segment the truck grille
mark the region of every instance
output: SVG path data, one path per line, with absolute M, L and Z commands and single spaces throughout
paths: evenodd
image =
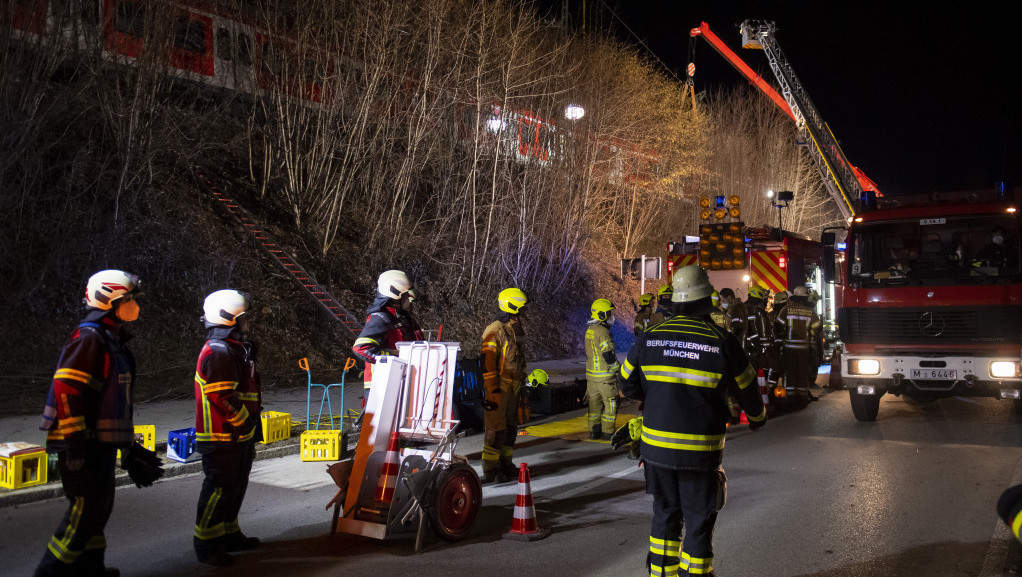
M 949 307 L 863 308 L 840 308 L 838 322 L 842 340 L 847 343 L 896 344 L 1001 344 L 1022 342 L 1022 307 Z

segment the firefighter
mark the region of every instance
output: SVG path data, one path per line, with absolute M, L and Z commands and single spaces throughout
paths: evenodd
M 1003 492 L 998 501 L 996 508 L 999 516 L 1008 526 L 1016 540 L 1022 542 L 1022 536 L 1019 535 L 1022 530 L 1022 485 L 1017 485 L 1008 488 Z
M 739 299 L 737 299 L 733 290 L 729 288 L 724 288 L 719 291 L 720 299 L 720 307 L 726 316 L 726 324 L 728 329 L 737 337 L 744 348 L 745 333 L 746 331 L 745 324 L 747 317 L 747 313 L 744 303 Z
M 645 331 L 654 312 L 653 304 L 655 297 L 652 293 L 646 293 L 640 296 L 640 307 L 636 314 L 633 329 L 634 334 L 638 337 Z
M 139 280 L 136 276 L 120 270 L 103 270 L 92 275 L 87 283 L 84 300 L 85 314 L 64 345 L 51 384 L 40 427 L 47 432 L 46 450 L 57 455 L 57 467 L 69 505 L 35 572 L 35 576 L 119 574 L 116 569 L 104 567 L 106 545 L 104 530 L 113 508 L 117 449 L 125 449 L 126 455 L 134 450 L 132 391 L 136 370 L 134 357 L 125 345 L 130 336 L 123 326 L 138 319 Z
M 728 393 L 735 394 L 749 418 L 750 428 L 757 429 L 766 423 L 766 413 L 756 384 L 755 373 L 734 335 L 719 328 L 707 319 L 713 289 L 704 270 L 695 265 L 680 268 L 673 276 L 673 299 L 676 316 L 645 333 L 631 349 L 621 369 L 623 379 L 622 390 L 626 397 L 642 400 L 645 405 L 641 436 L 641 454 L 645 463 L 647 493 L 654 495 L 653 514 L 648 557 L 650 575 L 713 575 L 712 534 L 718 511 L 723 507 L 726 479 L 721 466 L 728 411 L 725 399 Z M 680 541 L 684 522 L 684 543 Z
M 616 427 L 617 405 L 618 393 L 616 379 L 620 366 L 616 356 L 614 344 L 609 330 L 614 322 L 614 305 L 608 299 L 597 299 L 591 305 L 591 315 L 585 335 L 587 394 L 589 399 L 588 422 L 591 440 L 603 440 L 614 434 Z
M 255 452 L 255 444 L 262 439 L 260 413 L 262 408 L 260 378 L 256 368 L 256 344 L 249 340 L 251 302 L 249 296 L 232 288 L 210 293 L 204 300 L 202 319 L 207 330 L 207 339 L 198 356 L 194 381 L 196 408 L 195 416 L 196 450 L 201 454 L 204 477 L 198 500 L 193 536 L 193 546 L 199 562 L 222 567 L 234 563 L 229 553 L 254 549 L 260 542 L 258 538 L 246 536 L 239 527 L 238 517 L 246 492 Z
M 524 332 L 520 315 L 527 302 L 526 294 L 518 288 L 506 288 L 498 294 L 498 318 L 483 331 L 481 347 L 481 356 L 483 363 L 484 405 L 484 441 L 482 453 L 483 483 L 500 482 L 517 479 L 518 471 L 512 460 L 513 450 L 517 435 L 516 415 L 522 383 L 525 377 L 525 353 Z
M 784 375 L 786 388 L 793 388 L 798 396 L 804 394 L 810 400 L 818 399 L 809 389 L 809 368 L 812 363 L 812 355 L 811 348 L 819 337 L 821 330 L 821 321 L 808 302 L 809 291 L 804 285 L 795 288 L 789 302 L 779 310 L 775 318 L 775 340 L 781 352 L 780 357 Z
M 672 315 L 671 295 L 673 290 L 671 284 L 664 284 L 659 287 L 657 293 L 657 306 L 656 310 L 650 317 L 647 328 L 665 321 Z
M 711 294 L 711 307 L 709 311 L 710 319 L 718 326 L 725 330 L 729 330 L 727 316 L 724 310 L 720 306 L 721 299 L 718 291 L 714 290 Z
M 745 350 L 755 370 L 767 368 L 768 351 L 773 343 L 773 321 L 766 309 L 766 300 L 769 295 L 769 289 L 756 285 L 749 288 L 747 300 L 744 304 L 746 312 L 745 329 Z
M 809 378 L 811 382 L 811 386 L 818 386 L 817 383 L 819 369 L 824 361 L 824 345 L 823 330 L 817 332 L 816 339 L 810 343 L 811 357 L 811 363 L 809 369 Z M 817 308 L 817 304 L 820 300 L 820 294 L 814 289 L 809 290 L 808 304 L 815 312 Z M 822 318 L 821 320 L 821 326 L 822 328 Z
M 397 355 L 396 343 L 403 341 L 422 341 L 424 337 L 417 321 L 411 313 L 412 304 L 416 297 L 411 281 L 404 272 L 397 270 L 387 270 L 378 277 L 376 298 L 367 311 L 367 318 L 364 326 L 352 348 L 354 354 L 365 362 L 363 408 L 372 384 L 372 368 L 377 356 Z

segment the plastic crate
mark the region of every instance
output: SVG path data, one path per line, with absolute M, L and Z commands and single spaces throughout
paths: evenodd
M 43 447 L 24 442 L 0 443 L 0 488 L 15 489 L 36 485 L 45 484 L 48 478 L 48 456 Z
M 290 413 L 279 412 L 275 411 L 267 411 L 260 414 L 262 426 L 262 437 L 261 444 L 269 444 L 274 442 L 290 438 L 291 428 L 291 417 Z
M 345 437 L 343 430 L 312 430 L 303 432 L 300 438 L 301 446 L 300 460 L 305 461 L 339 461 Z
M 578 392 L 575 383 L 568 382 L 566 383 L 552 383 L 546 386 L 532 388 L 530 392 L 531 412 L 547 415 L 557 414 L 573 410 L 580 407 Z
M 134 433 L 134 441 L 151 451 L 156 451 L 155 430 L 155 425 L 137 425 L 133 427 Z M 117 453 L 117 458 L 121 458 L 121 452 L 119 449 Z
M 196 432 L 194 427 L 191 428 L 174 430 L 168 432 L 167 455 L 168 458 L 179 462 L 191 462 L 201 459 L 201 455 L 196 452 Z

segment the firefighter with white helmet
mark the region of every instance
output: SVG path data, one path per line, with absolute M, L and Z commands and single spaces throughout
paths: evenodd
M 636 336 L 641 335 L 647 327 L 654 312 L 654 305 L 655 297 L 653 293 L 645 293 L 640 297 L 639 304 L 639 308 L 636 314 L 633 326 L 633 331 Z
M 483 362 L 484 408 L 484 440 L 482 455 L 483 482 L 502 482 L 517 479 L 518 471 L 512 460 L 517 434 L 517 409 L 520 404 L 526 365 L 524 331 L 520 316 L 528 300 L 524 292 L 517 288 L 507 288 L 498 293 L 498 318 L 485 328 L 481 340 L 481 357 Z
M 226 567 L 234 562 L 229 553 L 253 549 L 260 544 L 259 538 L 246 536 L 239 527 L 238 517 L 246 492 L 255 453 L 255 444 L 262 439 L 261 418 L 261 383 L 256 367 L 257 347 L 250 337 L 252 303 L 249 295 L 234 289 L 223 289 L 211 293 L 204 299 L 202 320 L 207 330 L 207 339 L 199 354 L 194 378 L 196 449 L 202 456 L 204 478 L 199 496 L 193 533 L 193 546 L 199 562 Z
M 685 574 L 690 575 L 713 575 L 712 535 L 717 513 L 724 504 L 725 480 L 721 463 L 728 418 L 727 395 L 734 394 L 749 418 L 750 428 L 757 429 L 765 423 L 766 415 L 753 370 L 735 336 L 715 325 L 708 317 L 712 287 L 704 270 L 694 265 L 681 268 L 673 276 L 674 317 L 648 331 L 636 341 L 621 368 L 624 396 L 644 401 L 641 454 L 645 462 L 646 486 L 654 501 L 648 560 L 651 575 Z
M 776 313 L 774 323 L 775 341 L 781 352 L 780 356 L 785 382 L 785 387 L 794 389 L 798 402 L 804 398 L 808 400 L 817 400 L 809 389 L 810 379 L 809 368 L 812 363 L 812 354 L 811 350 L 820 336 L 822 324 L 814 309 L 808 303 L 809 290 L 804 285 L 795 288 L 787 304 Z
M 136 370 L 134 357 L 125 345 L 129 336 L 123 326 L 139 318 L 139 280 L 135 275 L 119 270 L 110 269 L 97 272 L 88 280 L 84 298 L 85 314 L 64 345 L 51 384 L 40 427 L 47 432 L 46 450 L 57 457 L 57 465 L 65 494 L 70 503 L 35 572 L 37 576 L 64 575 L 99 575 L 116 573 L 116 569 L 106 568 L 104 560 L 106 545 L 104 530 L 114 504 L 114 481 L 117 450 L 123 449 L 122 465 L 139 487 L 150 485 L 163 474 L 155 454 L 134 443 L 132 392 Z
M 396 343 L 404 341 L 420 341 L 425 339 L 417 321 L 411 313 L 412 305 L 416 297 L 413 286 L 408 276 L 401 270 L 389 270 L 379 274 L 375 301 L 367 310 L 367 316 L 364 327 L 355 342 L 351 350 L 365 363 L 363 407 L 372 383 L 372 368 L 378 356 L 397 355 Z
M 588 428 L 591 440 L 602 440 L 615 433 L 617 411 L 618 393 L 616 376 L 620 368 L 610 330 L 614 320 L 614 304 L 607 299 L 600 298 L 591 304 L 591 316 L 585 336 L 587 391 L 589 400 L 588 415 Z

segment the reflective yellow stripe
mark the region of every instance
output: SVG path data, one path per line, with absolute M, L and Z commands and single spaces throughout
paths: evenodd
M 681 565 L 686 567 L 689 574 L 692 575 L 708 574 L 712 571 L 713 557 L 703 558 L 694 557 L 682 551 L 681 556 Z
M 196 441 L 207 441 L 228 442 L 232 440 L 230 433 L 196 433 Z
M 654 446 L 677 450 L 698 451 L 714 451 L 723 449 L 725 440 L 725 434 L 715 435 L 698 435 L 655 430 L 643 424 L 642 441 Z
M 649 381 L 654 381 L 670 383 L 677 383 L 705 388 L 716 388 L 721 378 L 720 373 L 663 365 L 642 365 L 643 376 Z
M 79 557 L 82 551 L 73 551 L 68 549 L 68 545 L 77 532 L 84 506 L 84 497 L 74 497 L 68 524 L 63 535 L 58 538 L 56 535 L 52 536 L 47 549 L 59 560 L 64 563 L 71 564 Z
M 215 382 L 202 385 L 202 390 L 203 394 L 209 394 L 222 391 L 230 391 L 236 389 L 238 382 L 236 381 L 221 381 L 219 382 Z
M 238 426 L 242 425 L 249 417 L 249 412 L 246 407 L 242 406 L 243 407 L 227 420 L 233 425 Z
M 259 393 L 251 392 L 253 393 L 238 393 L 239 399 L 243 401 L 259 401 Z
M 72 380 L 80 382 L 94 389 L 98 389 L 102 387 L 102 382 L 96 379 L 88 373 L 70 368 L 61 368 L 56 371 L 53 378 L 63 380 Z
M 751 416 L 747 414 L 748 419 L 753 422 L 759 422 L 765 420 L 767 415 L 765 407 L 759 414 L 755 416 Z
M 620 370 L 621 376 L 626 379 L 630 376 L 631 373 L 634 369 L 633 365 L 626 358 Z
M 355 340 L 354 346 L 361 346 L 369 344 L 381 345 L 379 342 L 371 338 L 365 337 L 361 337 Z
M 736 377 L 736 381 L 740 389 L 743 390 L 756 381 L 756 373 L 751 365 L 747 365 L 744 371 Z
M 194 536 L 201 540 L 210 540 L 224 535 L 224 525 L 222 522 L 212 526 L 209 525 L 210 520 L 222 495 L 222 488 L 215 488 L 204 508 L 203 512 L 194 528 Z
M 1017 540 L 1022 540 L 1019 536 L 1020 534 L 1020 529 L 1022 529 L 1022 510 L 1015 517 L 1012 522 L 1011 527 L 1013 533 Z

